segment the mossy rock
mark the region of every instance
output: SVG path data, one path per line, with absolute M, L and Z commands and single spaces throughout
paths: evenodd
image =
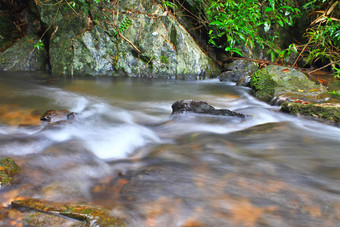
M 26 198 L 28 199 L 14 201 L 11 203 L 11 207 L 16 208 L 26 208 L 31 209 L 50 214 L 57 214 L 85 222 L 85 226 L 102 226 L 123 227 L 127 225 L 120 219 L 114 217 L 109 214 L 109 211 L 101 207 L 87 204 L 83 203 L 67 203 L 51 202 L 43 200 L 32 198 Z
M 293 68 L 291 68 L 273 65 L 270 65 L 266 67 L 257 71 L 251 75 L 251 79 L 250 84 L 253 90 L 253 94 L 259 99 L 266 102 L 271 102 L 275 98 L 283 94 L 290 93 L 290 94 L 294 93 L 301 97 L 317 98 L 325 89 L 322 85 L 318 85 L 314 82 L 310 80 L 306 75 L 299 71 Z
M 303 116 L 309 118 L 321 120 L 325 121 L 337 126 L 340 126 L 340 105 L 338 104 L 332 104 L 328 103 L 320 104 L 306 104 L 298 103 L 284 102 L 281 106 L 281 112 L 288 113 L 298 116 Z
M 0 54 L 0 70 L 7 71 L 44 71 L 46 68 L 46 62 L 47 54 L 45 49 L 34 49 L 34 45 L 38 43 L 39 37 L 35 35 L 31 35 L 21 39 L 15 43 L 10 47 L 1 53 Z
M 3 185 L 10 184 L 12 180 L 14 175 L 18 173 L 20 171 L 20 167 L 10 158 L 1 158 L 0 161 L 0 187 Z
M 250 84 L 253 89 L 255 96 L 256 97 L 261 100 L 266 102 L 270 102 L 273 98 L 275 94 L 275 90 L 278 85 L 277 82 L 276 82 L 272 79 L 274 75 L 270 74 L 262 74 L 255 72 L 256 73 L 252 74 Z

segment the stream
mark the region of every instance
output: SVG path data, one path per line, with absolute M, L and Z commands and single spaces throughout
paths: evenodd
M 278 107 L 271 106 L 252 97 L 249 89 L 221 82 L 216 79 L 196 81 L 181 81 L 131 78 L 93 77 L 85 78 L 56 76 L 40 73 L 0 72 L 0 157 L 12 157 L 21 168 L 21 172 L 10 187 L 0 189 L 0 206 L 8 206 L 11 201 L 23 197 L 31 197 L 60 202 L 79 201 L 99 205 L 111 210 L 113 214 L 124 218 L 129 226 L 292 226 L 339 226 L 340 220 L 340 129 L 329 125 L 280 113 Z M 217 108 L 225 108 L 250 116 L 245 119 L 194 114 L 171 115 L 171 106 L 175 101 L 184 99 L 202 100 Z M 69 124 L 41 129 L 39 118 L 44 112 L 51 109 L 64 109 L 78 113 L 76 120 Z

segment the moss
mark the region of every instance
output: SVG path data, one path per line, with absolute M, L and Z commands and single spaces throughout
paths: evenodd
M 305 105 L 300 103 L 296 103 L 284 102 L 281 106 L 281 110 L 282 112 L 289 113 L 295 115 L 300 115 L 317 119 L 319 119 L 327 121 L 338 126 L 340 125 L 340 108 L 337 106 L 326 105 L 318 104 L 307 104 Z
M 250 85 L 253 89 L 254 94 L 257 98 L 263 101 L 270 102 L 273 98 L 275 94 L 275 89 L 277 86 L 277 82 L 273 80 L 272 75 L 270 74 L 260 74 L 256 72 L 251 75 L 251 78 Z
M 170 63 L 169 62 L 169 59 L 165 56 L 161 55 L 160 58 L 161 63 L 166 64 Z
M 98 206 L 95 206 L 82 203 L 63 203 L 51 202 L 32 198 L 28 198 L 23 200 L 13 201 L 11 204 L 12 207 L 17 208 L 23 207 L 43 212 L 53 214 L 57 214 L 69 217 L 77 220 L 84 221 L 87 225 L 102 226 L 118 226 L 122 227 L 127 225 L 123 221 L 110 215 L 108 210 Z
M 14 175 L 18 173 L 20 171 L 20 167 L 10 158 L 3 158 L 1 159 L 0 160 L 0 185 L 10 184 Z

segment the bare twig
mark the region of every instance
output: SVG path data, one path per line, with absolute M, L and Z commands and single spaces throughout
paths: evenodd
M 71 6 L 67 0 L 64 1 L 67 3 L 67 4 L 74 12 L 78 17 L 79 13 L 75 11 L 75 9 Z
M 304 47 L 296 59 L 293 65 L 294 68 L 297 63 L 299 59 L 304 52 L 307 47 L 312 39 L 314 37 L 310 37 L 310 38 L 307 44 L 306 43 Z
M 140 53 L 141 51 L 129 40 L 120 33 L 118 33 L 118 35 L 130 44 L 136 51 Z
M 310 74 L 311 74 L 315 72 L 323 69 L 333 64 L 340 63 L 340 59 L 339 61 L 332 62 L 328 64 L 316 69 L 309 72 L 307 73 Z

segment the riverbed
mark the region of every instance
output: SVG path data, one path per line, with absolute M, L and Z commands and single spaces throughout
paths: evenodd
M 319 122 L 299 118 L 279 112 L 279 108 L 257 100 L 251 96 L 249 89 L 214 80 L 183 81 L 133 78 L 96 77 L 67 77 L 38 73 L 14 73 L 0 72 L 0 157 L 12 157 L 22 170 L 10 187 L 0 189 L 1 206 L 6 207 L 13 200 L 24 197 L 31 197 L 60 202 L 84 202 L 102 206 L 125 219 L 129 226 L 336 226 L 340 223 L 340 129 Z M 227 109 L 247 115 L 245 119 L 234 117 L 213 116 L 188 113 L 180 115 L 171 115 L 171 105 L 176 101 L 185 99 L 202 100 L 217 108 Z M 51 109 L 68 110 L 77 113 L 77 119 L 70 124 L 44 128 L 39 119 L 44 112 Z

